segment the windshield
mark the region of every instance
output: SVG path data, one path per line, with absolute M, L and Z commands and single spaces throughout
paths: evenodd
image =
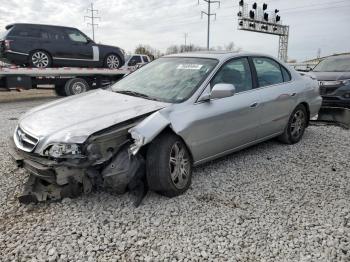
M 320 72 L 349 72 L 350 70 L 350 56 L 342 56 L 336 57 L 332 57 L 325 59 L 318 64 L 314 69 L 313 71 Z
M 205 79 L 218 62 L 218 61 L 214 59 L 192 58 L 169 57 L 158 59 L 139 69 L 133 73 L 127 76 L 115 84 L 112 88 L 113 91 L 160 101 L 174 103 L 178 103 L 188 99 Z

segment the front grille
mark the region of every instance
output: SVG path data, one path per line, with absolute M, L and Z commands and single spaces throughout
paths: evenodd
M 39 139 L 29 134 L 19 127 L 17 127 L 17 128 L 14 135 L 14 140 L 17 147 L 22 150 L 28 152 L 32 152 L 36 146 L 39 141 Z
M 340 86 L 334 86 L 328 87 L 320 85 L 320 94 L 322 95 L 326 95 L 334 93 Z

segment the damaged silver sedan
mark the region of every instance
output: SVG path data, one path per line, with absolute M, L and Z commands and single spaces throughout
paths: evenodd
M 158 59 L 126 77 L 108 89 L 102 89 L 55 101 L 30 110 L 20 120 L 14 134 L 14 147 L 11 153 L 19 166 L 24 168 L 31 174 L 19 199 L 23 204 L 34 201 L 55 200 L 65 197 L 72 197 L 98 189 L 102 189 L 117 193 L 123 193 L 129 190 L 136 193 L 136 206 L 149 189 L 169 197 L 180 195 L 188 189 L 191 183 L 192 167 L 260 142 L 277 137 L 284 143 L 293 144 L 301 139 L 310 118 L 317 114 L 322 103 L 317 82 L 298 73 L 271 57 L 259 54 L 243 53 L 211 53 L 207 52 L 168 56 Z

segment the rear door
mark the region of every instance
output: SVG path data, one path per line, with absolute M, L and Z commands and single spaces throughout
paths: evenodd
M 296 103 L 297 91 L 291 80 L 291 76 L 288 70 L 276 61 L 267 57 L 252 57 L 251 60 L 255 70 L 258 84 L 257 90 L 257 94 L 260 98 L 260 102 L 259 107 L 262 113 L 260 121 L 260 126 L 257 134 L 257 138 L 260 139 L 268 137 L 283 132 L 284 129 L 289 119 L 290 114 Z

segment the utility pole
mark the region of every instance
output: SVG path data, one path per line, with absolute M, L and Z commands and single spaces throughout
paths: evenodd
M 203 14 L 207 16 L 208 20 L 207 31 L 207 50 L 211 49 L 210 48 L 210 21 L 211 16 L 215 16 L 215 20 L 216 18 L 216 13 L 211 13 L 211 5 L 214 4 L 218 4 L 220 8 L 220 1 L 214 0 L 202 0 L 207 3 L 208 7 L 208 11 L 206 12 L 202 11 L 201 14 L 201 18 L 203 18 Z M 201 0 L 198 0 L 198 5 L 199 3 L 199 1 Z
M 187 51 L 187 41 L 188 33 L 184 33 L 185 43 L 185 51 Z
M 90 25 L 91 25 L 92 29 L 93 40 L 95 41 L 95 25 L 97 28 L 98 24 L 95 23 L 95 19 L 99 19 L 100 21 L 101 17 L 98 17 L 94 14 L 96 13 L 97 15 L 99 11 L 95 9 L 94 8 L 93 3 L 91 3 L 91 8 L 88 8 L 87 11 L 90 12 L 91 12 L 91 16 L 84 16 L 84 20 L 86 19 L 90 19 L 91 21 L 92 22 L 87 24 Z

